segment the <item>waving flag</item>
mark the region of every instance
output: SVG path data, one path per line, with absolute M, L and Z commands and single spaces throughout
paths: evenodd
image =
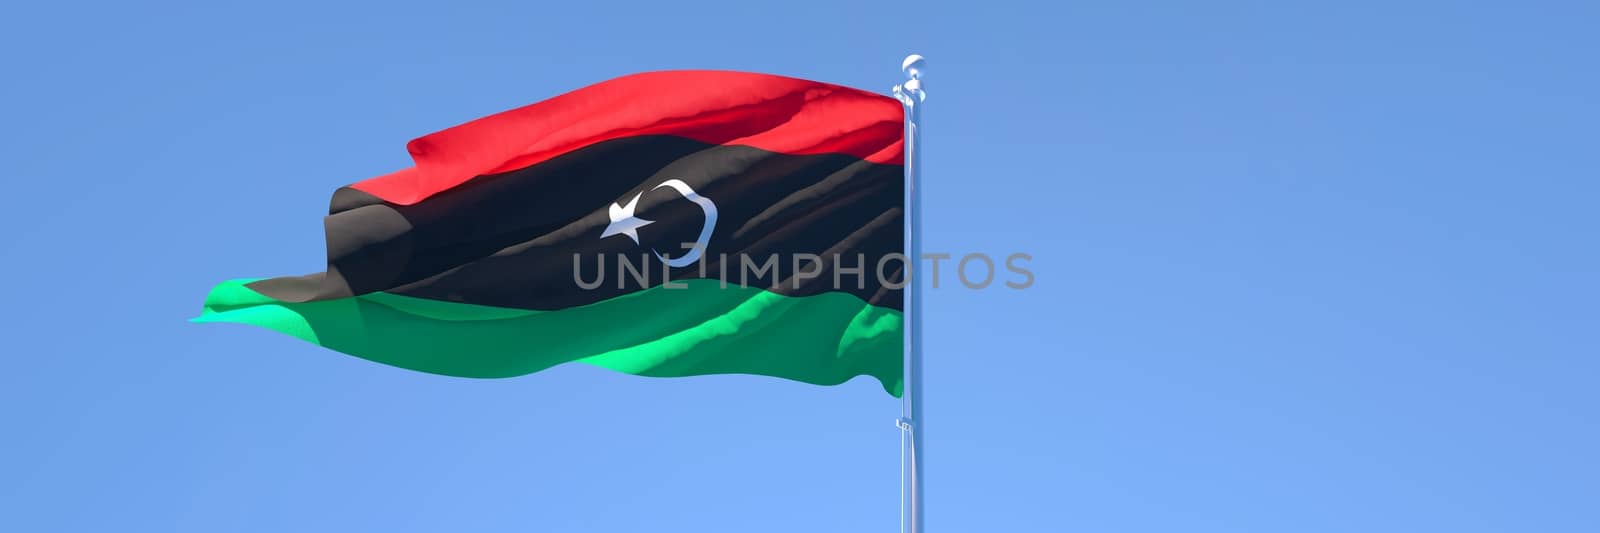
M 903 252 L 903 109 L 896 99 L 835 85 L 770 75 L 715 71 L 669 71 L 625 76 L 418 138 L 407 145 L 415 166 L 336 190 L 326 221 L 327 269 L 307 276 L 224 282 L 212 290 L 197 321 L 242 323 L 265 327 L 361 358 L 424 372 L 467 377 L 509 377 L 576 361 L 639 375 L 667 377 L 727 373 L 761 374 L 818 384 L 838 384 L 862 374 L 878 379 L 893 396 L 901 393 Z

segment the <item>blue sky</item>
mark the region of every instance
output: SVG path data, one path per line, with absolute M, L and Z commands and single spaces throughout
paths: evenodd
M 1353 2 L 1297 7 L 1275 2 L 869 3 L 821 0 L 803 3 L 257 3 L 246 6 L 33 3 L 8 7 L 0 22 L 0 171 L 8 200 L 0 213 L 6 371 L 0 374 L 0 529 L 8 531 L 892 531 L 898 524 L 897 403 L 865 378 L 831 389 L 745 375 L 651 380 L 574 364 L 510 381 L 455 380 L 371 364 L 251 327 L 189 324 L 210 284 L 227 278 L 306 273 L 321 268 L 321 214 L 334 187 L 405 166 L 407 139 L 624 73 L 675 67 L 764 71 L 888 91 L 907 52 L 928 56 L 926 243 L 930 251 L 1032 254 L 1037 283 L 1030 290 L 941 288 L 928 296 L 929 521 L 935 531 L 1367 532 L 1594 531 L 1600 528 L 1600 386 L 1597 118 L 1596 3 Z

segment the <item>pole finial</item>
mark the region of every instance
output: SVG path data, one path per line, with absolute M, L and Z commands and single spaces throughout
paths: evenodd
M 893 92 L 905 105 L 912 106 L 925 100 L 926 94 L 923 89 L 922 77 L 926 70 L 926 60 L 920 54 L 910 54 L 902 61 L 902 70 L 906 77 L 907 81 L 894 87 Z
M 908 79 L 913 80 L 919 80 L 923 71 L 926 67 L 926 60 L 920 54 L 911 54 L 904 59 L 902 65 L 902 70 Z

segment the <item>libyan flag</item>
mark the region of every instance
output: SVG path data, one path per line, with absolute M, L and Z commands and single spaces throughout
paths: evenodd
M 732 373 L 765 375 L 830 386 L 863 374 L 877 379 L 891 395 L 901 395 L 904 253 L 903 109 L 893 98 L 830 84 L 761 74 L 715 71 L 667 71 L 625 76 L 418 138 L 407 144 L 415 166 L 336 190 L 325 223 L 327 268 L 307 276 L 225 281 L 210 292 L 197 322 L 232 322 L 264 327 L 364 359 L 434 374 L 482 378 L 518 376 L 571 361 L 638 375 L 668 377 Z

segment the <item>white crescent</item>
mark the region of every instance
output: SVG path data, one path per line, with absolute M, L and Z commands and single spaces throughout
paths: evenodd
M 700 195 L 692 189 L 689 185 L 678 179 L 670 179 L 663 182 L 652 189 L 670 188 L 676 191 L 686 199 L 691 201 L 698 205 L 704 213 L 705 221 L 693 248 L 683 255 L 675 258 L 668 258 L 653 248 L 652 251 L 658 259 L 675 268 L 692 265 L 702 257 L 712 235 L 717 218 L 717 208 L 711 200 Z

